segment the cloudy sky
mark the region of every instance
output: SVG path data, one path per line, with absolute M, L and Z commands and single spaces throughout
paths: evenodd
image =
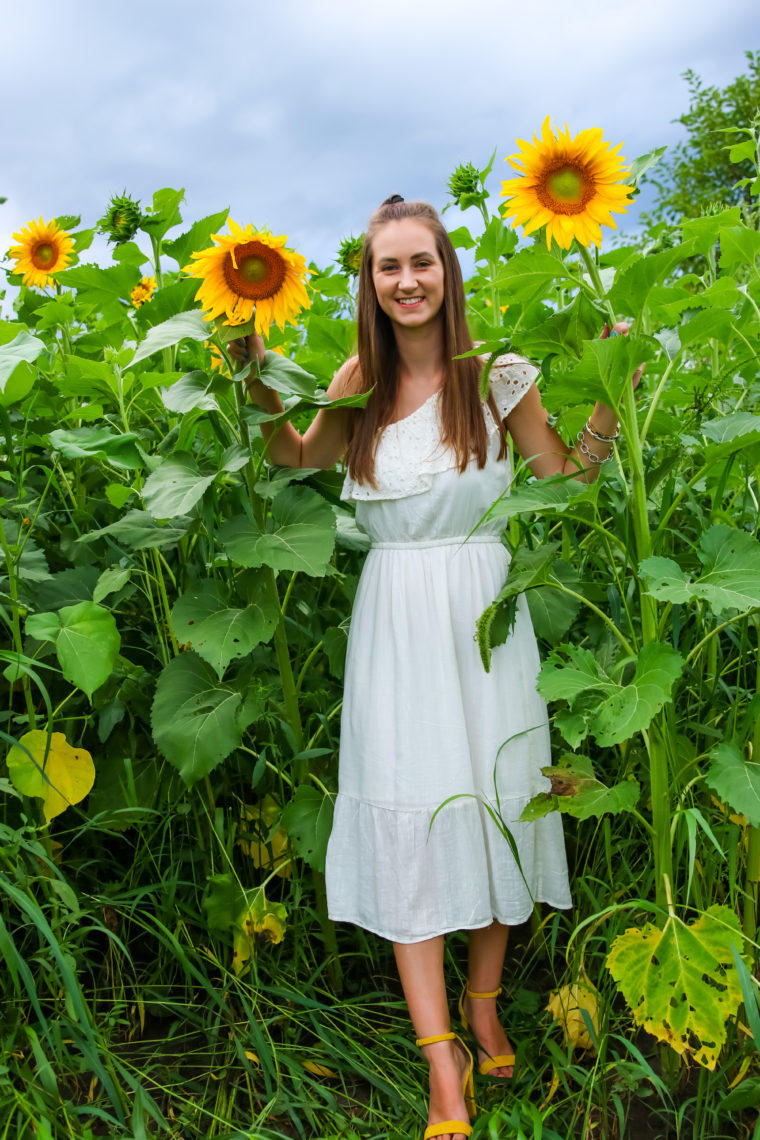
M 688 107 L 687 87 L 680 74 L 690 67 L 708 84 L 724 85 L 745 69 L 744 49 L 760 47 L 759 0 L 644 0 L 628 5 L 589 0 L 422 0 L 402 4 L 364 0 L 294 0 L 265 4 L 257 0 L 129 0 L 2 0 L 3 62 L 0 72 L 0 114 L 3 160 L 0 176 L 0 252 L 8 248 L 11 233 L 33 217 L 81 212 L 83 225 L 94 225 L 112 193 L 126 189 L 147 204 L 160 186 L 185 187 L 187 222 L 229 206 L 233 218 L 282 233 L 310 260 L 330 262 L 342 237 L 362 232 L 368 213 L 389 193 L 426 198 L 440 207 L 446 202 L 445 182 L 462 159 L 482 166 L 497 147 L 492 187 L 509 174 L 502 159 L 515 151 L 515 137 L 530 137 L 547 114 L 575 131 L 596 125 L 630 157 L 683 137 L 683 129 L 672 121 Z

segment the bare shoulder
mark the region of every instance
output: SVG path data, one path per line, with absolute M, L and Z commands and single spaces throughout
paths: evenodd
M 358 357 L 354 356 L 344 363 L 337 371 L 327 390 L 327 394 L 330 399 L 338 399 L 354 395 L 362 391 L 361 378 Z

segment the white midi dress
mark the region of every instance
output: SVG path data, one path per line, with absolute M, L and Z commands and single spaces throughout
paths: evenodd
M 385 428 L 376 452 L 376 488 L 346 478 L 342 497 L 356 502 L 356 523 L 371 539 L 354 604 L 348 643 L 340 742 L 339 787 L 326 864 L 328 911 L 333 920 L 350 922 L 397 942 L 412 943 L 454 930 L 480 928 L 496 919 L 510 926 L 527 920 L 537 900 L 562 909 L 571 905 L 561 819 L 557 812 L 534 822 L 517 822 L 528 799 L 551 786 L 539 769 L 551 763 L 546 706 L 534 688 L 540 660 L 525 598 L 519 598 L 514 632 L 493 653 L 490 673 L 484 671 L 475 637 L 476 620 L 505 585 L 509 562 L 499 519 L 482 525 L 468 538 L 489 506 L 510 486 L 510 463 L 498 459 L 499 431 L 488 408 L 489 458 L 481 470 L 474 461 L 460 475 L 453 452 L 440 441 L 439 397 L 436 393 L 411 415 Z M 512 355 L 499 358 L 491 372 L 492 389 L 501 417 L 507 416 L 537 376 L 535 367 Z M 520 867 L 490 811 L 499 817 L 516 842 Z

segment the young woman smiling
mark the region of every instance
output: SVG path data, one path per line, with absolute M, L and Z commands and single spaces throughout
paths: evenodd
M 479 358 L 455 359 L 471 347 L 460 266 L 447 234 L 432 206 L 393 197 L 372 214 L 365 239 L 358 295 L 358 355 L 341 368 L 327 391 L 333 397 L 373 389 L 364 410 L 322 410 L 302 437 L 289 423 L 268 438 L 271 461 L 292 466 L 331 467 L 344 455 L 348 468 L 342 496 L 356 505 L 356 522 L 372 539 L 354 604 L 346 665 L 338 794 L 327 859 L 328 908 L 333 919 L 352 922 L 391 940 L 418 1043 L 429 1063 L 430 1099 L 427 1137 L 468 1137 L 473 1110 L 473 1054 L 452 1030 L 443 969 L 444 934 L 453 930 L 469 930 L 468 979 L 459 1002 L 460 1021 L 475 1041 L 479 1070 L 507 1080 L 513 1073 L 514 1050 L 496 1013 L 509 927 L 527 920 L 537 900 L 562 908 L 571 906 L 560 816 L 556 813 L 533 823 L 518 822 L 525 803 L 550 784 L 540 772 L 550 762 L 547 712 L 535 688 L 538 654 L 525 598 L 519 600 L 514 631 L 493 653 L 491 673 L 484 673 L 474 639 L 475 621 L 502 588 L 510 564 L 498 520 L 474 529 L 490 505 L 511 483 L 506 434 L 537 477 L 564 473 L 591 481 L 610 452 L 618 427 L 614 411 L 597 403 L 576 447 L 569 448 L 550 425 L 535 383 L 537 369 L 514 354 L 497 359 L 491 371 L 489 398 L 481 402 Z M 247 383 L 252 400 L 272 412 L 282 407 L 277 395 L 254 378 Z M 516 843 L 520 866 L 485 806 L 495 805 Z M 235 351 L 264 354 L 260 337 Z

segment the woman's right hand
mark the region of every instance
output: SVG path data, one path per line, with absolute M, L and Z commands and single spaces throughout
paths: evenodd
M 238 338 L 228 341 L 227 349 L 229 354 L 236 364 L 241 365 L 248 363 L 254 355 L 258 358 L 259 364 L 264 364 L 265 346 L 262 338 L 259 334 L 255 333 L 245 337 Z

